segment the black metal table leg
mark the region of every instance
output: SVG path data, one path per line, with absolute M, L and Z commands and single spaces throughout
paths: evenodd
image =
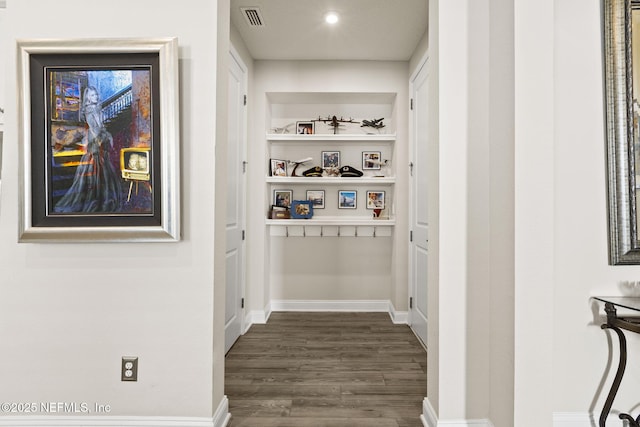
M 609 413 L 618 390 L 626 367 L 627 353 L 626 344 L 626 340 L 623 333 L 619 328 L 604 323 L 601 327 L 603 329 L 611 329 L 615 331 L 618 336 L 620 344 L 620 354 L 618 368 L 615 377 L 601 413 L 599 421 L 599 427 L 605 427 L 606 420 Z M 637 422 L 634 427 L 638 427 Z M 623 414 L 620 414 L 621 419 Z M 635 423 L 635 420 L 631 420 Z
M 625 324 L 623 320 L 617 317 L 616 309 L 613 304 L 605 303 L 605 311 L 607 315 L 607 323 L 601 326 L 602 329 L 611 329 L 615 331 L 619 339 L 620 353 L 618 367 L 615 377 L 601 413 L 599 421 L 599 427 L 605 427 L 606 421 L 619 388 L 626 368 L 627 356 L 627 345 L 623 330 L 616 325 L 620 325 L 624 328 L 629 329 L 629 326 Z M 640 415 L 636 420 L 630 415 L 622 412 L 619 416 L 620 419 L 628 421 L 630 427 L 640 427 Z M 629 330 L 636 330 L 636 327 Z

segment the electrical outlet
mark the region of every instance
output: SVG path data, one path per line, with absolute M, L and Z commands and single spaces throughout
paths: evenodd
M 137 381 L 138 367 L 138 357 L 122 357 L 121 381 Z

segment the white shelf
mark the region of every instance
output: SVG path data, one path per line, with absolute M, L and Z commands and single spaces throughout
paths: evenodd
M 275 134 L 267 133 L 267 141 L 285 141 L 308 142 L 318 141 L 327 142 L 325 141 L 354 142 L 367 142 L 382 141 L 391 142 L 396 140 L 396 134 L 314 134 L 308 135 L 286 134 Z
M 272 226 L 276 225 L 279 226 L 395 226 L 395 219 L 389 219 L 385 218 L 377 219 L 362 217 L 341 217 L 318 217 L 307 219 L 266 219 L 266 224 Z
M 266 182 L 270 184 L 293 184 L 316 185 L 393 185 L 395 182 L 395 177 L 354 177 L 350 178 L 346 177 L 275 177 L 271 176 L 266 178 Z

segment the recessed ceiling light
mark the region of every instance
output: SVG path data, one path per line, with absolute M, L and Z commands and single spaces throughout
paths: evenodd
M 338 15 L 334 12 L 330 12 L 325 15 L 325 20 L 328 24 L 332 24 L 332 25 L 337 23 L 339 19 Z

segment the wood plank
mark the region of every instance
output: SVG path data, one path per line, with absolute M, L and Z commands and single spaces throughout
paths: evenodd
M 225 392 L 230 400 L 231 427 L 309 426 L 346 427 L 421 427 L 419 418 L 426 393 L 426 353 L 407 325 L 394 325 L 386 313 L 325 313 L 277 312 L 272 314 L 267 325 L 254 325 L 230 350 L 226 358 Z

